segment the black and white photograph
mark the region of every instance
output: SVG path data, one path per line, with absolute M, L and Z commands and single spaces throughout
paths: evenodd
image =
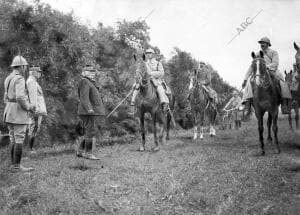
M 94 214 L 123 215 L 300 215 L 300 129 L 299 120 L 300 98 L 300 0 L 24 0 L 0 0 L 0 215 L 90 215 Z

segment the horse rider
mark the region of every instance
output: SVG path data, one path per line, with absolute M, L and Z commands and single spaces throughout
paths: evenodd
M 199 80 L 202 85 L 202 87 L 209 97 L 211 101 L 215 104 L 218 102 L 218 99 L 216 91 L 212 88 L 211 83 L 211 78 L 212 80 L 211 73 L 211 72 L 207 66 L 203 61 L 200 61 L 199 63 L 199 67 L 197 75 Z M 190 97 L 190 95 L 192 87 L 193 87 L 192 82 L 190 83 L 189 89 L 188 100 Z
M 80 101 L 78 107 L 78 114 L 81 120 L 85 132 L 84 138 L 80 143 L 78 149 L 76 153 L 77 156 L 92 160 L 100 160 L 92 154 L 93 145 L 95 145 L 96 139 L 96 135 L 98 131 L 98 126 L 104 124 L 105 114 L 105 110 L 100 93 L 95 81 L 95 78 L 97 70 L 91 65 L 88 65 L 83 68 L 82 73 L 82 77 L 79 84 L 78 89 L 79 99 Z
M 290 112 L 289 105 L 291 98 L 291 94 L 289 89 L 285 81 L 284 80 L 283 75 L 279 72 L 278 68 L 279 62 L 278 52 L 269 48 L 271 45 L 270 39 L 266 37 L 262 37 L 258 42 L 260 45 L 261 49 L 264 54 L 264 61 L 265 59 L 267 69 L 270 73 L 275 79 L 279 80 L 280 84 L 281 92 L 281 109 L 283 114 L 287 114 Z M 245 115 L 245 119 L 248 120 L 251 114 L 251 106 L 253 98 L 253 93 L 251 83 L 251 79 L 250 81 L 253 71 L 252 66 L 250 66 L 245 76 L 244 81 L 241 88 L 245 88 L 244 91 L 242 102 L 246 111 Z
M 32 104 L 36 107 L 36 110 L 34 114 L 31 114 L 30 121 L 30 123 L 28 127 L 29 145 L 30 149 L 32 153 L 35 153 L 33 146 L 35 142 L 38 133 L 39 133 L 43 116 L 47 116 L 46 106 L 44 97 L 43 92 L 41 87 L 37 81 L 40 79 L 41 75 L 41 71 L 40 67 L 36 66 L 33 66 L 29 68 L 29 76 L 26 82 L 29 95 L 29 99 Z
M 4 95 L 4 99 L 5 107 L 3 120 L 7 125 L 9 132 L 11 147 L 11 160 L 12 162 L 11 171 L 15 172 L 19 171 L 23 171 L 25 172 L 35 170 L 30 167 L 24 167 L 21 163 L 23 144 L 25 139 L 26 131 L 27 127 L 30 122 L 30 117 L 29 112 L 35 112 L 36 107 L 29 102 L 28 92 L 26 88 L 26 85 L 24 77 L 28 64 L 25 58 L 19 55 L 14 57 L 11 65 L 12 71 L 6 78 L 4 82 L 5 91 Z
M 153 49 L 149 48 L 150 49 L 147 49 L 145 53 L 146 55 L 146 60 L 145 65 L 146 63 L 147 72 L 150 76 L 151 81 L 155 87 L 157 91 L 161 106 L 163 111 L 166 112 L 169 110 L 169 100 L 167 94 L 168 87 L 167 86 L 164 80 L 164 70 L 161 62 L 157 61 L 155 58 L 155 53 Z M 133 86 L 133 93 L 131 101 L 130 114 L 133 115 L 136 113 L 136 109 L 135 102 L 137 96 L 139 92 L 140 84 L 137 80 Z

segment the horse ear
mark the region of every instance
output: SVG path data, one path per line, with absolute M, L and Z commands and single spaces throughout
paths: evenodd
M 284 72 L 286 76 L 287 74 L 286 70 L 285 69 Z
M 261 58 L 265 57 L 264 56 L 264 54 L 261 50 L 259 53 Z
M 252 51 L 251 56 L 254 60 L 255 58 L 256 57 L 254 52 L 253 53 Z
M 294 42 L 294 47 L 298 52 L 299 48 L 297 44 L 296 43 L 296 42 Z
M 143 53 L 142 58 L 144 62 L 146 59 L 145 53 Z
M 197 73 L 197 70 L 195 68 L 194 70 L 194 75 L 198 74 Z
M 294 71 L 290 70 L 290 74 L 292 74 L 292 72 Z
M 134 53 L 133 57 L 136 62 L 137 60 L 136 53 L 135 55 Z

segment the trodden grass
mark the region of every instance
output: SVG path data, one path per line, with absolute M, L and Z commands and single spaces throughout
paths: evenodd
M 211 138 L 206 135 L 204 141 L 197 140 L 196 142 L 191 139 L 193 131 L 173 131 L 171 140 L 156 153 L 150 152 L 153 145 L 152 136 L 147 137 L 147 152 L 136 152 L 140 138 L 128 144 L 98 147 L 97 155 L 101 157 L 101 161 L 90 161 L 76 158 L 72 150 L 67 150 L 60 147 L 49 149 L 40 149 L 37 155 L 31 156 L 23 161 L 24 165 L 36 167 L 36 171 L 29 173 L 22 173 L 12 174 L 7 171 L 6 164 L 2 162 L 0 174 L 0 213 L 9 214 L 177 214 L 300 214 L 300 134 L 287 130 L 287 123 L 285 118 L 279 121 L 279 137 L 282 153 L 277 155 L 275 146 L 271 144 L 266 144 L 266 157 L 259 156 L 260 151 L 257 132 L 256 121 L 251 122 L 239 131 L 233 130 L 217 131 L 217 137 Z M 2 160 L 5 155 L 2 151 Z

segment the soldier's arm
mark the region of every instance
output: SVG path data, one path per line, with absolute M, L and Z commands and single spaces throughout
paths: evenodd
M 164 78 L 164 70 L 162 65 L 159 61 L 157 68 L 159 69 L 156 71 L 150 71 L 150 75 L 156 78 Z
M 29 101 L 28 103 L 28 98 L 25 92 L 25 79 L 21 76 L 17 78 L 15 82 L 16 92 L 16 100 L 20 105 L 23 109 L 28 111 L 32 109 L 31 108 Z
M 275 51 L 274 50 L 272 57 L 272 61 L 271 63 L 267 65 L 267 68 L 273 71 L 277 71 L 279 63 L 279 57 L 277 52 Z
M 80 84 L 79 88 L 80 94 L 80 102 L 82 105 L 86 110 L 87 111 L 92 111 L 90 110 L 94 111 L 93 110 L 92 106 L 90 102 L 89 95 L 90 87 L 88 81 L 85 79 L 83 79 Z

